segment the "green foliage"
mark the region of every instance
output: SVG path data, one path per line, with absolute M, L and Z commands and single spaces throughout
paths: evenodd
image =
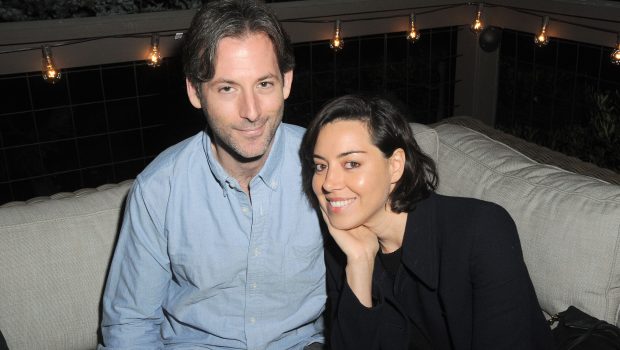
M 589 120 L 585 125 L 569 125 L 546 133 L 529 126 L 525 126 L 517 124 L 509 127 L 498 127 L 506 132 L 557 151 L 595 164 L 601 167 L 610 169 L 620 173 L 620 91 L 596 91 L 589 88 L 586 99 L 590 105 Z

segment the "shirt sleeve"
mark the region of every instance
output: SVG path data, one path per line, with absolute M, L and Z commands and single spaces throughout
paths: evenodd
M 350 288 L 347 282 L 344 267 L 340 265 L 332 255 L 326 252 L 326 259 L 328 271 L 327 279 L 328 301 L 329 314 L 331 314 L 329 328 L 330 348 L 339 350 L 378 349 L 378 339 L 381 315 L 383 307 L 382 295 L 373 301 L 374 307 L 368 308 L 362 304 Z
M 136 180 L 128 198 L 121 230 L 110 268 L 102 302 L 103 306 L 102 329 L 103 343 L 98 349 L 156 349 L 163 348 L 160 329 L 163 318 L 162 305 L 171 276 L 169 259 L 166 253 L 167 241 L 163 231 L 160 219 L 144 195 L 140 182 Z
M 473 324 L 472 349 L 522 349 L 526 350 L 551 349 L 552 343 L 549 328 L 546 324 L 524 261 L 515 223 L 504 209 L 496 205 L 490 205 L 477 212 L 474 221 L 475 232 L 471 260 L 471 278 L 473 290 Z

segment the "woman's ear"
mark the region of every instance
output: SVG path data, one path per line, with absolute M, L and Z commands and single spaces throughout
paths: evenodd
M 406 156 L 404 150 L 401 148 L 397 148 L 392 154 L 388 160 L 390 169 L 391 183 L 394 184 L 399 181 L 403 174 L 406 162 Z

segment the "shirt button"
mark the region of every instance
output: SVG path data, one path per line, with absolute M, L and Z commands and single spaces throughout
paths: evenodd
M 261 252 L 260 248 L 255 248 L 254 251 L 254 256 L 260 256 Z
M 248 212 L 248 208 L 244 206 L 244 207 L 241 208 L 243 213 L 247 213 Z
M 250 317 L 249 321 L 250 321 L 251 324 L 254 324 L 256 321 L 255 317 Z
M 252 283 L 251 286 L 252 289 L 256 289 L 257 286 L 256 283 Z

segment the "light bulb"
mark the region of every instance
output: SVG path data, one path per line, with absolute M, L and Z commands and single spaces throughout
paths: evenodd
M 419 31 L 417 31 L 415 24 L 415 14 L 412 12 L 410 15 L 410 20 L 409 31 L 407 36 L 407 40 L 408 40 L 412 43 L 416 42 L 420 37 L 420 35 Z
M 159 67 L 161 63 L 161 55 L 159 49 L 159 35 L 154 33 L 151 37 L 151 50 L 148 57 L 147 61 L 147 65 L 151 67 Z
M 615 50 L 611 53 L 610 57 L 613 64 L 620 65 L 620 34 L 618 34 L 617 42 Z
M 549 16 L 544 16 L 543 20 L 540 32 L 539 32 L 535 38 L 535 44 L 540 47 L 543 47 L 547 45 L 549 41 L 549 39 L 546 30 L 547 32 L 548 21 L 549 23 Z
M 341 24 L 340 20 L 336 20 L 334 28 L 334 35 L 332 39 L 330 41 L 330 48 L 337 52 L 341 50 L 343 48 L 344 42 L 341 36 Z
M 477 35 L 478 34 L 484 29 L 484 25 L 482 21 L 482 16 L 483 4 L 479 3 L 477 8 L 476 15 L 474 22 L 472 23 L 470 27 L 471 31 Z
M 44 81 L 45 81 L 51 84 L 55 84 L 56 82 L 60 81 L 61 77 L 61 72 L 56 67 L 53 61 L 51 48 L 45 44 L 42 48 L 42 74 Z

